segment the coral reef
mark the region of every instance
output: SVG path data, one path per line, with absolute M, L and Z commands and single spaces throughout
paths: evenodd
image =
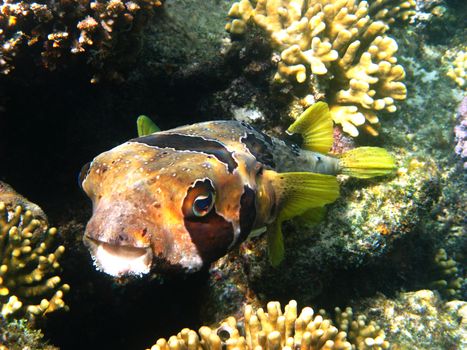
M 41 63 L 47 70 L 53 70 L 72 56 L 80 56 L 96 70 L 100 70 L 108 57 L 115 55 L 115 49 L 125 41 L 124 45 L 129 45 L 129 35 L 139 31 L 151 13 L 152 9 L 161 5 L 161 0 L 138 0 L 130 1 L 112 0 L 80 1 L 76 0 L 64 1 L 47 0 L 42 2 L 20 1 L 4 1 L 0 7 L 0 72 L 5 75 L 11 73 L 19 62 L 29 56 L 33 56 L 37 63 Z M 94 83 L 98 76 L 94 76 Z
M 31 210 L 24 210 L 22 206 L 12 207 L 10 203 L 0 202 L 0 315 L 5 318 L 23 316 L 33 320 L 38 317 L 66 307 L 62 296 L 69 290 L 69 286 L 63 283 L 57 274 L 60 270 L 59 258 L 63 255 L 65 248 L 56 244 L 57 229 L 53 228 L 47 229 L 46 223 L 34 217 Z M 24 197 L 20 197 L 19 201 L 25 201 Z
M 463 98 L 463 99 L 458 109 L 457 118 L 457 124 L 454 129 L 456 146 L 455 147 L 455 153 L 462 159 L 463 165 L 464 170 L 467 170 L 467 96 Z
M 339 266 L 345 266 L 345 272 L 376 264 L 382 259 L 387 259 L 401 240 L 405 240 L 406 244 L 417 237 L 414 233 L 430 218 L 431 210 L 440 197 L 439 171 L 433 161 L 428 160 L 424 161 L 412 156 L 405 151 L 398 149 L 397 154 L 399 169 L 397 176 L 382 182 L 364 183 L 349 179 L 341 179 L 347 183 L 341 188 L 341 198 L 329 207 L 325 218 L 321 223 L 312 225 L 297 221 L 285 230 L 286 259 L 283 265 L 271 270 L 265 262 L 265 242 L 259 238 L 243 257 L 247 267 L 249 283 L 257 293 L 262 293 L 270 297 L 279 295 L 284 298 L 284 291 L 308 304 L 327 291 L 334 290 L 333 285 L 342 281 L 338 276 Z M 384 281 L 364 279 L 358 283 L 358 288 L 365 289 L 364 285 L 378 285 Z
M 48 344 L 43 340 L 44 336 L 40 330 L 31 329 L 29 323 L 24 319 L 8 322 L 0 317 L 0 350 L 27 350 L 58 350 L 58 348 Z
M 446 299 L 450 300 L 455 299 L 461 297 L 462 293 L 461 289 L 465 279 L 460 276 L 460 271 L 459 264 L 454 259 L 450 258 L 449 259 L 445 249 L 440 248 L 437 252 L 434 259 L 437 269 L 437 273 L 440 277 L 440 279 L 433 282 L 432 287 L 440 292 Z
M 368 321 L 366 315 L 354 315 L 353 311 L 351 307 L 347 307 L 344 311 L 339 308 L 335 308 L 335 317 L 338 327 L 347 333 L 350 342 L 356 345 L 357 349 L 389 349 L 390 343 L 385 338 L 385 333 L 375 321 Z
M 467 78 L 467 45 L 463 49 L 457 52 L 450 68 L 447 73 L 448 76 L 454 80 L 459 87 L 463 88 L 467 88 L 466 80 Z
M 464 349 L 467 345 L 466 323 L 467 319 L 467 302 L 457 300 L 448 302 L 442 300 L 437 293 L 429 290 L 417 290 L 419 291 L 399 293 L 395 298 L 388 298 L 381 294 L 369 299 L 367 303 L 363 302 L 364 306 L 361 312 L 371 314 L 374 320 L 385 329 L 386 338 L 393 344 L 393 349 L 409 349 L 414 350 L 437 349 Z
M 371 125 L 379 123 L 377 111 L 396 112 L 395 100 L 405 100 L 407 93 L 406 87 L 402 81 L 405 76 L 404 68 L 397 64 L 396 54 L 398 47 L 396 41 L 385 34 L 389 28 L 389 24 L 397 18 L 406 19 L 410 17 L 415 1 L 374 1 L 370 3 L 352 0 L 275 1 L 261 0 L 255 2 L 255 7 L 249 0 L 243 0 L 234 4 L 229 12 L 232 21 L 226 25 L 226 29 L 234 36 L 242 35 L 247 29 L 248 24 L 255 24 L 267 33 L 276 52 L 277 70 L 274 80 L 281 83 L 289 82 L 297 87 L 297 96 L 302 90 L 302 104 L 309 105 L 322 96 L 317 90 L 317 86 L 325 87 L 325 93 L 334 121 L 342 126 L 343 130 L 352 136 L 360 134 L 357 127 L 366 123 L 365 129 L 376 136 L 377 132 Z
M 9 185 L 1 181 L 0 182 L 0 202 L 5 202 L 10 210 L 14 210 L 17 206 L 21 206 L 24 211 L 30 211 L 34 219 L 38 220 L 44 228 L 47 226 L 47 218 L 45 214 L 39 206 L 31 202 L 24 197 L 19 194 Z
M 358 342 L 353 345 L 346 339 L 347 333 L 335 327 L 330 319 L 326 319 L 321 315 L 315 315 L 312 308 L 305 306 L 298 315 L 297 303 L 291 300 L 282 312 L 280 302 L 269 302 L 265 311 L 261 307 L 255 312 L 250 304 L 244 307 L 244 316 L 240 325 L 235 317 L 229 317 L 214 329 L 206 326 L 201 327 L 198 333 L 192 330 L 184 329 L 175 336 L 170 337 L 168 341 L 162 338 L 158 340 L 151 350 L 188 349 L 219 349 L 223 348 L 244 350 L 249 349 L 305 349 L 310 350 L 329 349 L 358 349 L 362 350 L 371 349 L 386 349 L 390 344 L 384 340 L 384 333 L 373 325 L 365 326 L 363 319 L 359 317 L 363 324 L 354 325 L 350 314 L 341 315 L 341 324 L 349 329 L 347 321 L 351 321 L 350 333 L 354 332 L 351 337 Z

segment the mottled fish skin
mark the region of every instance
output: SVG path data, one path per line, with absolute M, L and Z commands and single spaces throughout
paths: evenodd
M 81 186 L 93 203 L 93 216 L 87 224 L 84 241 L 91 251 L 97 267 L 114 276 L 173 270 L 195 271 L 225 255 L 227 251 L 244 240 L 252 230 L 262 227 L 272 222 L 277 214 L 277 205 L 273 186 L 262 174 L 264 169 L 283 171 L 319 171 L 321 164 L 327 164 L 320 172 L 332 174 L 338 171 L 337 161 L 283 142 L 256 130 L 248 124 L 235 121 L 212 121 L 177 128 L 133 139 L 97 156 L 81 174 Z M 215 193 L 215 205 L 209 214 L 203 217 L 186 216 L 190 208 L 191 193 L 201 190 L 206 191 L 210 189 Z M 117 262 L 118 268 L 106 265 L 101 256 L 113 257 L 124 255 L 127 260 Z

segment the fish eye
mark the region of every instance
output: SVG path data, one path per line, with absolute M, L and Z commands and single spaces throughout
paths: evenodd
M 198 180 L 188 189 L 186 197 L 184 201 L 182 209 L 185 217 L 188 218 L 200 218 L 204 217 L 210 213 L 214 207 L 215 203 L 216 194 L 212 184 L 210 180 L 206 179 L 207 180 Z
M 201 217 L 207 215 L 212 209 L 214 205 L 215 199 L 215 194 L 211 191 L 210 190 L 207 194 L 203 194 L 196 197 L 193 203 L 192 208 L 193 214 L 198 217 Z
M 226 342 L 228 340 L 232 337 L 233 330 L 231 327 L 224 325 L 217 329 L 217 334 L 221 340 L 222 342 Z

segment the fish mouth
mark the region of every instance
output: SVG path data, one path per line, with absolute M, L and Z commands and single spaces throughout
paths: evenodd
M 97 269 L 114 277 L 131 276 L 141 276 L 150 272 L 153 258 L 152 250 L 150 246 L 144 247 L 140 247 L 130 246 L 111 244 L 107 242 L 94 239 L 88 236 L 84 236 L 84 244 L 88 247 L 95 265 Z

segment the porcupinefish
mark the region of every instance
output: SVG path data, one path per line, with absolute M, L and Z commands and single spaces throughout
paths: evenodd
M 336 158 L 326 155 L 333 143 L 333 123 L 326 103 L 318 102 L 306 110 L 288 129 L 288 133 L 301 133 L 303 140 L 302 148 L 268 135 L 241 121 L 209 121 L 140 136 L 99 155 L 83 168 L 80 177 L 81 187 L 93 202 L 93 214 L 86 227 L 84 240 L 98 269 L 113 276 L 136 275 L 173 271 L 194 272 L 218 259 L 247 238 L 253 232 L 267 231 L 269 255 L 272 264 L 277 265 L 283 259 L 284 249 L 281 226 L 284 221 L 322 207 L 336 200 L 339 195 L 339 186 L 335 175 L 341 173 L 361 178 L 366 178 L 390 174 L 395 168 L 394 159 L 385 149 L 374 147 L 362 147 L 351 150 Z

